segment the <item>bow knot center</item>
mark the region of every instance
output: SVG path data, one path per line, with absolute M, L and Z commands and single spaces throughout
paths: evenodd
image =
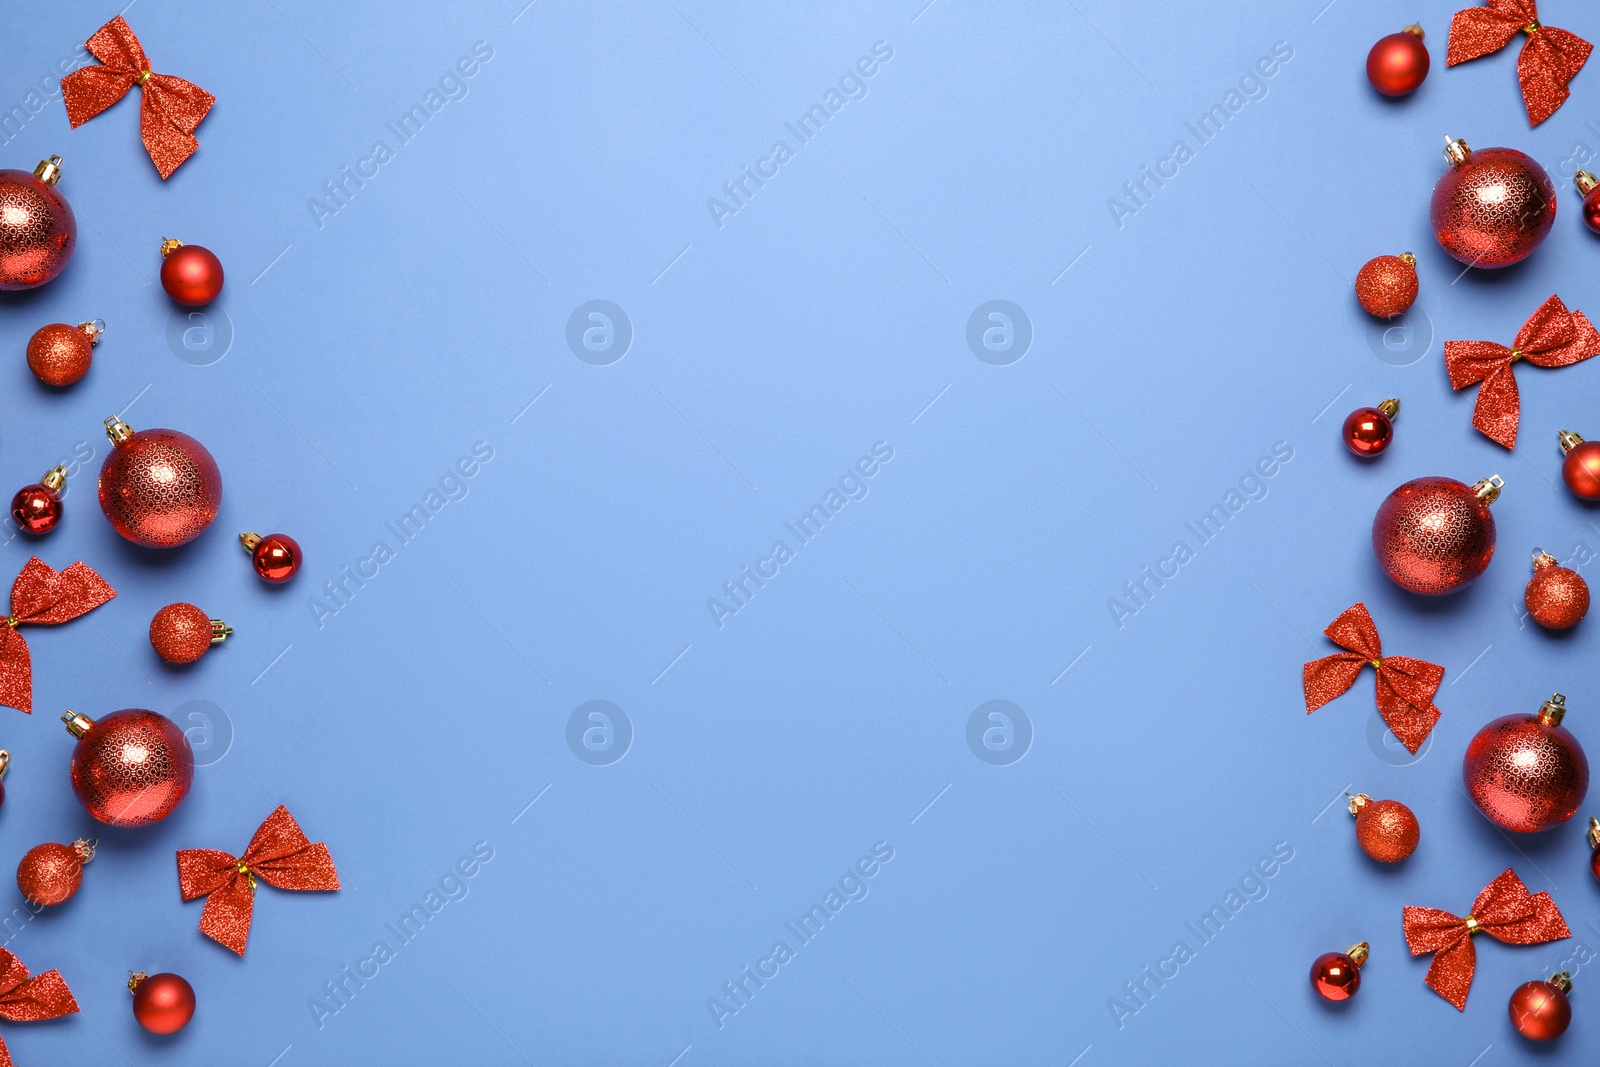
M 1518 348 L 1511 348 L 1511 361 L 1514 362 L 1519 361 L 1525 358 L 1524 353 Z
M 1536 18 L 1527 25 L 1522 28 L 1522 31 L 1532 36 L 1536 32 L 1542 28 L 1541 24 Z
M 149 69 L 144 69 L 137 75 L 136 83 L 142 88 L 152 76 L 153 72 Z
M 1383 662 L 1381 657 L 1377 657 L 1369 660 L 1370 664 L 1376 669 L 1381 669 L 1382 663 Z
M 1476 933 L 1481 929 L 1481 925 L 1478 919 L 1471 915 L 1467 915 L 1464 920 L 1464 924 L 1467 931 L 1470 934 Z
M 14 629 L 19 627 L 21 620 L 19 616 L 14 614 L 5 617 L 4 624 Z
M 255 877 L 245 862 L 239 861 L 236 868 L 238 873 L 244 876 L 253 895 L 257 888 L 257 883 Z

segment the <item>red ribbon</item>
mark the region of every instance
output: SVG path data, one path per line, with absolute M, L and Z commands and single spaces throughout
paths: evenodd
M 1519 420 L 1519 393 L 1511 367 L 1521 358 L 1537 366 L 1551 368 L 1574 364 L 1600 353 L 1600 334 L 1581 311 L 1568 311 L 1558 296 L 1551 296 L 1520 329 L 1511 348 L 1485 341 L 1447 341 L 1444 346 L 1445 363 L 1452 387 L 1457 390 L 1481 381 L 1472 423 L 1489 438 L 1509 449 L 1514 446 Z
M 61 85 L 70 124 L 75 129 L 117 102 L 136 84 L 142 87 L 140 122 L 141 138 L 164 181 L 199 147 L 194 132 L 215 101 L 214 95 L 181 78 L 153 73 L 140 43 L 120 14 L 98 30 L 85 44 L 102 65 L 84 67 L 63 77 Z
M 1359 602 L 1342 613 L 1323 633 L 1346 650 L 1303 665 L 1303 684 L 1308 714 L 1349 690 L 1365 665 L 1375 667 L 1375 698 L 1378 711 L 1392 732 L 1414 754 L 1419 748 L 1441 715 L 1432 700 L 1445 674 L 1442 666 L 1404 656 L 1383 657 L 1380 638 L 1368 610 Z
M 1558 908 L 1547 893 L 1531 894 L 1513 870 L 1509 868 L 1491 882 L 1478 896 L 1467 919 L 1437 909 L 1407 906 L 1403 910 L 1403 932 L 1412 956 L 1435 953 L 1425 980 L 1427 984 L 1459 1010 L 1464 1009 L 1475 968 L 1475 951 L 1470 934 L 1480 930 L 1505 943 L 1522 945 L 1546 942 L 1571 936 Z
M 180 850 L 176 854 L 182 900 L 207 896 L 199 927 L 202 932 L 242 956 L 248 940 L 257 878 L 280 889 L 333 891 L 340 888 L 337 873 L 325 843 L 311 843 L 286 808 L 280 805 L 260 826 L 242 857 L 236 858 L 219 850 L 202 849 Z
M 79 1012 L 79 1007 L 65 981 L 56 969 L 31 978 L 25 965 L 6 949 L 0 947 L 0 1018 L 14 1022 L 30 1022 L 51 1019 Z M 13 1067 L 13 1062 L 4 1043 L 0 1039 L 0 1067 Z
M 1589 57 L 1593 45 L 1566 30 L 1540 25 L 1535 0 L 1487 0 L 1488 7 L 1462 9 L 1453 16 L 1448 41 L 1447 66 L 1453 66 L 1505 48 L 1520 31 L 1529 35 L 1518 57 L 1518 76 L 1531 124 L 1536 126 L 1550 117 L 1569 97 L 1568 83 L 1577 75 Z
M 31 659 L 27 643 L 17 628 L 20 624 L 57 625 L 78 617 L 114 598 L 116 593 L 103 578 L 82 562 L 76 562 L 59 573 L 36 557 L 31 557 L 12 586 L 10 616 L 0 620 L 0 704 L 32 713 Z

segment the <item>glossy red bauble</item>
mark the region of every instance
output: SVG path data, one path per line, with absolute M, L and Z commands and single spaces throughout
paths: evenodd
M 97 820 L 117 827 L 137 826 L 161 820 L 171 813 L 187 794 L 192 783 L 194 764 L 192 748 L 184 734 L 171 720 L 150 710 L 124 709 L 94 721 L 69 711 L 62 716 L 69 732 L 78 739 L 71 760 L 71 783 L 84 809 Z
M 1525 833 L 1544 830 L 1567 821 L 1582 803 L 1589 784 L 1589 764 L 1580 743 L 1561 723 L 1565 710 L 1564 698 L 1558 693 L 1536 713 L 1506 715 L 1487 724 L 1470 741 L 1463 760 L 1463 779 L 1468 795 L 1487 819 L 1506 830 Z
M 1552 630 L 1566 630 L 1576 625 L 1585 615 L 1590 603 L 1590 593 L 1585 579 L 1574 570 L 1560 565 L 1554 556 L 1535 549 L 1533 561 L 1534 575 L 1525 588 L 1525 603 L 1529 616 L 1541 627 Z
M 1557 207 L 1556 190 L 1544 167 L 1524 153 L 1510 148 L 1491 148 L 1473 152 L 1463 141 L 1450 140 L 1444 153 L 1452 166 L 1439 180 L 1433 191 L 1429 218 L 1435 235 L 1443 249 L 1464 265 L 1486 268 L 1505 267 L 1525 259 L 1543 242 L 1554 223 Z
M 60 172 L 61 157 L 53 156 L 30 173 L 19 170 L 0 170 L 0 291 L 26 290 L 41 286 L 52 280 L 64 269 L 75 248 L 77 233 L 74 212 L 56 187 Z
M 39 536 L 50 532 L 58 525 L 64 509 L 59 490 L 64 485 L 67 474 L 65 467 L 57 466 L 48 471 L 39 482 L 25 486 L 14 495 L 10 514 L 20 530 L 30 535 Z
M 1342 438 L 1348 450 L 1359 457 L 1368 458 L 1378 455 L 1388 447 L 1393 435 L 1392 420 L 1398 411 L 1399 401 L 1395 397 L 1382 401 L 1377 407 L 1362 407 L 1351 412 L 1344 422 L 1341 430 Z
M 1583 198 L 1581 210 L 1584 223 L 1593 232 L 1600 233 L 1600 180 L 1587 171 L 1579 170 L 1574 175 L 1575 184 Z
M 1511 1022 L 1520 1035 L 1531 1040 L 1542 1041 L 1554 1039 L 1564 1033 L 1570 1025 L 1572 1014 L 1568 996 L 1572 986 L 1568 972 L 1561 972 L 1547 981 L 1530 981 L 1517 988 L 1510 997 L 1508 1008 Z
M 222 498 L 222 480 L 216 463 L 204 446 L 188 435 L 170 429 L 154 429 L 136 432 L 115 417 L 106 419 L 107 433 L 113 445 L 101 468 L 98 485 L 101 507 L 115 530 L 130 542 L 147 547 L 167 548 L 185 544 L 203 532 L 216 517 Z
M 79 323 L 76 327 L 63 323 L 53 323 L 42 327 L 33 334 L 26 349 L 26 359 L 31 372 L 44 384 L 60 388 L 74 384 L 83 378 L 91 367 L 93 350 L 106 329 L 102 319 Z
M 147 1031 L 158 1034 L 172 1034 L 184 1028 L 193 1017 L 196 1005 L 195 993 L 190 983 L 179 975 L 165 972 L 147 976 L 144 972 L 137 972 L 129 977 L 128 988 L 133 994 L 133 1012 L 136 1020 Z
M 1366 941 L 1353 946 L 1345 952 L 1328 952 L 1318 957 L 1311 966 L 1310 979 L 1313 989 L 1326 1000 L 1340 1002 L 1347 1000 L 1358 991 L 1360 984 L 1360 966 L 1368 959 L 1369 947 Z
M 1571 431 L 1559 430 L 1558 439 L 1565 456 L 1562 467 L 1562 478 L 1571 493 L 1579 499 L 1591 502 L 1600 501 L 1600 441 L 1591 442 Z
M 1409 309 L 1415 301 L 1419 287 L 1414 254 L 1407 252 L 1398 256 L 1390 255 L 1378 256 L 1368 261 L 1357 274 L 1355 289 L 1359 305 L 1368 313 L 1382 319 L 1394 318 Z
M 1407 859 L 1415 850 L 1420 840 L 1420 826 L 1415 816 L 1407 806 L 1397 801 L 1389 800 L 1372 801 L 1366 793 L 1352 796 L 1348 809 L 1355 818 L 1355 827 L 1358 844 L 1369 857 L 1379 862 L 1392 863 Z
M 94 843 L 80 839 L 71 844 L 47 843 L 33 847 L 22 857 L 17 872 L 17 883 L 25 899 L 40 905 L 57 905 L 71 898 L 81 886 L 84 867 L 94 856 Z
M 221 294 L 224 281 L 223 267 L 218 259 L 210 250 L 198 245 L 186 245 L 174 239 L 168 239 L 160 246 L 163 259 L 160 272 L 161 285 L 173 301 L 181 305 L 195 307 L 209 304 Z
M 1379 507 L 1372 526 L 1372 545 L 1378 561 L 1390 578 L 1402 588 L 1424 595 L 1440 595 L 1455 592 L 1477 578 L 1489 564 L 1495 548 L 1496 528 L 1488 507 L 1497 497 L 1504 482 L 1496 475 L 1470 486 L 1450 478 L 1428 477 L 1411 480 L 1393 491 Z
M 1378 92 L 1391 97 L 1408 95 L 1420 86 L 1429 72 L 1430 56 L 1423 42 L 1424 34 L 1420 25 L 1412 24 L 1400 32 L 1383 37 L 1370 49 L 1366 64 L 1366 71 L 1369 81 Z
M 285 534 L 269 534 L 264 537 L 252 531 L 240 535 L 241 544 L 251 553 L 252 565 L 261 578 L 269 583 L 280 584 L 288 581 L 297 573 L 303 562 L 303 554 L 297 541 Z
M 214 645 L 221 643 L 233 631 L 223 620 L 210 618 L 205 611 L 192 604 L 180 602 L 165 606 L 153 617 L 149 630 L 149 638 L 154 649 L 161 658 L 172 664 L 187 664 L 197 660 Z

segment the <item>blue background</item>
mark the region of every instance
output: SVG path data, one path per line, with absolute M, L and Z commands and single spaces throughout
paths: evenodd
M 1574 143 L 1600 150 L 1600 71 L 1584 70 L 1556 117 L 1530 132 L 1508 51 L 1450 71 L 1443 62 L 1450 3 L 1153 3 L 631 4 L 140 3 L 126 13 L 155 66 L 216 93 L 195 157 L 162 184 L 137 140 L 137 93 L 74 132 L 57 96 L 31 103 L 115 5 L 33 5 L 8 11 L 0 62 L 5 167 L 60 153 L 82 243 L 65 275 L 41 291 L 0 299 L 6 361 L 0 480 L 17 487 L 76 454 L 63 528 L 36 545 L 10 533 L 0 569 L 85 559 L 118 588 L 118 599 L 66 627 L 32 630 L 37 712 L 0 719 L 13 762 L 0 828 L 0 866 L 39 842 L 98 832 L 102 847 L 74 901 L 4 929 L 5 945 L 36 971 L 60 967 L 84 1011 L 54 1023 L 0 1026 L 19 1063 L 930 1063 L 1510 1063 L 1596 1056 L 1600 901 L 1579 819 L 1540 838 L 1506 838 L 1463 799 L 1457 760 L 1479 725 L 1564 691 L 1576 735 L 1599 744 L 1593 621 L 1555 638 L 1519 618 L 1532 547 L 1586 564 L 1600 545 L 1598 518 L 1560 488 L 1558 426 L 1600 437 L 1600 363 L 1518 371 L 1524 423 L 1514 456 L 1470 428 L 1473 392 L 1451 393 L 1439 355 L 1444 338 L 1508 339 L 1549 294 L 1597 312 L 1596 241 L 1578 222 Z M 1445 134 L 1531 152 L 1561 186 L 1560 214 L 1547 244 L 1521 268 L 1463 275 L 1431 239 L 1425 211 Z M 91 499 L 110 414 L 195 434 L 219 459 L 228 493 L 216 527 L 186 549 L 152 555 L 119 541 Z M 162 824 L 132 832 L 96 827 L 70 795 L 62 707 L 95 715 L 130 705 L 163 710 L 191 731 L 202 764 L 188 802 Z M 1367 547 L 1372 510 L 1409 477 L 1503 475 L 1497 562 L 1464 594 L 1422 603 L 1386 582 Z M 200 906 L 178 900 L 175 848 L 240 849 L 278 802 L 333 851 L 344 886 L 336 895 L 261 890 L 244 960 L 197 934 Z M 1506 865 L 1563 908 L 1573 940 L 1517 949 L 1480 937 L 1478 974 L 1464 1014 L 1428 990 L 1400 935 L 1403 903 L 1462 911 Z M 1414 759 L 1380 730 L 1369 681 L 1307 718 L 1299 665 L 1334 650 L 1319 631 L 1357 599 L 1371 606 L 1387 649 L 1447 666 L 1432 744 Z M 1292 453 L 1225 528 L 1120 627 L 1108 604 L 1276 448 Z M 100 317 L 110 326 L 86 381 L 57 395 L 30 379 L 22 348 L 39 324 Z M 1365 860 L 1339 801 L 1345 789 L 1404 800 L 1422 820 L 1421 848 L 1395 870 Z M 1554 1049 L 1525 1044 L 1506 1019 L 1510 990 L 1564 966 L 1574 971 L 1576 1021 Z M 229 270 L 222 300 L 190 320 L 155 285 L 164 235 L 212 247 Z M 1390 103 L 1365 84 L 1366 49 L 1414 17 L 1426 26 L 1434 71 L 1414 97 Z M 151 614 L 190 599 L 238 630 L 192 669 L 164 667 L 144 637 Z M 1366 258 L 1412 249 L 1422 298 L 1389 334 L 1355 306 L 1350 282 Z M 200 996 L 194 1024 L 171 1039 L 138 1030 L 122 982 L 128 969 L 180 971 Z M 1337 443 L 1343 414 L 1391 394 L 1404 400 L 1393 448 L 1363 466 Z M 286 589 L 257 582 L 232 535 L 250 528 L 298 536 L 309 563 Z M 1330 1009 L 1305 982 L 1312 958 L 1364 938 L 1373 946 L 1358 999 Z M 894 457 L 803 547 L 785 531 L 880 441 Z M 809 944 L 786 931 L 881 841 L 894 854 Z M 967 343 L 968 317 L 995 298 L 1023 309 L 1032 343 L 980 360 Z M 807 144 L 786 130 L 879 43 L 893 54 Z M 632 331 L 625 353 L 569 347 L 568 318 L 597 298 L 621 307 Z M 1208 144 L 1186 131 L 1280 43 L 1291 54 Z M 782 537 L 795 555 L 719 628 L 707 603 Z M 1194 156 L 1120 227 L 1107 203 L 1182 138 Z M 782 139 L 793 156 L 719 226 L 707 202 Z M 720 1025 L 708 1003 L 782 939 L 795 956 Z M 990 700 L 1014 702 L 1012 748 L 979 759 L 967 723 Z M 1142 1005 L 1125 993 L 1182 940 L 1194 955 Z M 1234 890 L 1253 898 L 1205 945 L 1186 928 Z M 1546 21 L 1600 39 L 1600 15 L 1550 0 Z M 446 902 L 407 944 L 388 928 L 433 891 Z M 406 144 L 388 128 L 433 90 L 442 105 Z M 386 527 L 435 492 L 438 510 L 407 544 Z M 591 700 L 614 702 L 609 720 L 569 720 Z M 394 557 L 350 583 L 381 539 Z M 349 980 L 382 940 L 394 957 Z M 494 858 L 446 881 L 475 846 Z M 1277 848 L 1273 878 L 1240 883 Z M 493 458 L 450 476 L 475 445 Z

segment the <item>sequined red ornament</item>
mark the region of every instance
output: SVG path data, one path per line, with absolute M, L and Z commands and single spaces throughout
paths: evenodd
M 1501 50 L 1521 33 L 1528 35 L 1517 61 L 1518 78 L 1531 125 L 1535 126 L 1549 118 L 1570 95 L 1567 86 L 1586 63 L 1593 46 L 1572 32 L 1541 24 L 1535 0 L 1487 0 L 1487 6 L 1459 10 L 1452 19 L 1447 49 L 1447 66 L 1453 66 Z
M 169 548 L 184 544 L 201 534 L 213 521 L 221 505 L 223 487 L 220 472 L 209 451 L 191 436 L 169 429 L 134 430 L 114 416 L 104 420 L 112 447 L 101 468 L 98 487 L 101 506 L 116 532 L 133 543 L 152 548 Z
M 62 976 L 55 969 L 30 977 L 26 966 L 7 950 L 0 948 L 0 1018 L 13 1022 L 43 1021 L 78 1012 L 79 1008 Z M 10 1067 L 12 1061 L 4 1042 L 0 1040 L 0 1067 Z
M 96 319 L 73 326 L 63 323 L 46 324 L 33 334 L 26 348 L 26 360 L 31 371 L 43 384 L 60 388 L 75 384 L 87 374 L 92 362 L 93 348 L 98 345 L 106 329 L 103 320 Z
M 1574 175 L 1575 185 L 1583 199 L 1581 209 L 1583 221 L 1592 232 L 1600 233 L 1600 180 L 1587 171 L 1579 170 Z
M 1569 311 L 1558 296 L 1552 295 L 1520 328 L 1511 348 L 1487 341 L 1447 341 L 1444 346 L 1445 363 L 1453 390 L 1480 383 L 1472 424 L 1490 439 L 1509 449 L 1514 446 L 1520 415 L 1519 391 L 1513 372 L 1514 363 L 1524 360 L 1538 367 L 1553 368 L 1568 366 L 1600 354 L 1600 333 L 1580 310 Z
M 58 465 L 45 473 L 39 482 L 25 486 L 14 495 L 11 507 L 11 516 L 21 531 L 34 536 L 41 536 L 52 531 L 58 525 L 64 508 L 60 493 L 67 476 L 66 468 Z
M 1540 1041 L 1552 1040 L 1562 1035 L 1570 1025 L 1572 1014 L 1568 996 L 1572 988 L 1569 972 L 1563 971 L 1544 981 L 1530 981 L 1517 988 L 1511 995 L 1508 1006 L 1511 1022 L 1520 1035 L 1531 1040 Z
M 52 155 L 49 160 L 41 162 L 32 173 L 11 169 L 0 170 L 0 291 L 27 290 L 43 285 L 57 277 L 69 262 L 76 245 L 77 235 L 75 217 L 69 204 L 56 187 L 60 175 L 61 157 Z
M 1525 833 L 1541 831 L 1563 823 L 1573 815 L 1586 797 L 1590 771 L 1585 753 L 1575 736 L 1561 723 L 1566 711 L 1564 697 L 1556 693 L 1538 712 L 1507 715 L 1490 722 L 1471 739 L 1464 755 L 1462 774 L 1467 793 L 1484 816 L 1504 830 Z
M 1457 591 L 1478 577 L 1492 560 L 1496 537 L 1495 522 L 1489 510 L 1504 484 L 1497 474 L 1470 486 L 1446 477 L 1428 477 L 1411 480 L 1393 491 L 1378 508 L 1372 527 L 1372 545 L 1379 563 L 1394 583 L 1412 592 L 1427 595 L 1441 595 Z
M 1454 258 L 1470 267 L 1497 268 L 1520 262 L 1537 248 L 1553 226 L 1557 207 L 1556 189 L 1544 168 L 1523 152 L 1507 148 L 1490 148 L 1474 152 L 1461 140 L 1449 140 L 1444 153 L 1452 166 L 1437 182 L 1432 194 L 1429 220 L 1440 245 Z
M 169 718 L 144 709 L 124 709 L 94 720 L 68 710 L 61 718 L 68 730 L 78 741 L 71 758 L 71 778 L 73 789 L 84 809 L 95 819 L 113 826 L 130 827 L 158 821 L 170 814 L 186 796 L 192 783 L 194 764 L 192 747 L 183 733 Z
M 209 304 L 220 295 L 224 282 L 224 273 L 220 260 L 209 250 L 199 245 L 186 245 L 175 239 L 165 239 L 161 246 L 162 262 L 160 276 L 162 286 L 172 300 L 181 305 L 194 307 Z
M 1430 57 L 1424 42 L 1424 31 L 1419 24 L 1410 24 L 1401 32 L 1390 34 L 1378 40 L 1369 52 L 1366 62 L 1366 73 L 1369 81 L 1378 92 L 1391 97 L 1405 96 L 1416 90 L 1426 78 L 1430 68 Z
M 272 584 L 280 584 L 289 581 L 299 570 L 303 562 L 303 553 L 297 541 L 288 535 L 278 533 L 262 536 L 252 531 L 239 534 L 240 543 L 251 553 L 252 564 L 259 577 Z
M 95 842 L 79 839 L 70 844 L 48 843 L 35 846 L 24 855 L 17 869 L 17 884 L 25 899 L 40 905 L 57 905 L 71 898 L 81 886 L 84 867 L 95 855 Z
M 1376 407 L 1361 407 L 1351 412 L 1344 421 L 1341 432 L 1342 439 L 1350 452 L 1358 457 L 1371 458 L 1381 453 L 1388 447 L 1393 435 L 1392 419 L 1398 414 L 1399 401 L 1396 397 L 1382 400 Z
M 1354 996 L 1360 985 L 1360 968 L 1369 957 L 1369 946 L 1366 941 L 1352 946 L 1344 952 L 1328 952 L 1320 956 L 1313 962 L 1310 973 L 1310 980 L 1313 990 L 1325 999 L 1334 1002 L 1342 1002 Z
M 1355 290 L 1358 302 L 1365 311 L 1378 318 L 1389 319 L 1404 313 L 1415 301 L 1419 287 L 1414 255 L 1409 252 L 1398 255 L 1382 255 L 1369 260 L 1358 273 L 1355 283 Z
M 1377 630 L 1365 605 L 1359 602 L 1343 612 L 1325 629 L 1324 634 L 1345 650 L 1303 665 L 1303 688 L 1308 715 L 1350 689 L 1363 669 L 1370 664 L 1376 673 L 1374 693 L 1377 707 L 1387 726 L 1410 752 L 1416 753 L 1441 715 L 1432 699 L 1443 679 L 1444 668 L 1432 663 L 1403 656 L 1384 656 Z
M 1585 580 L 1575 571 L 1560 565 L 1554 556 L 1536 549 L 1533 558 L 1534 575 L 1525 588 L 1525 603 L 1529 616 L 1541 627 L 1552 630 L 1566 630 L 1576 625 L 1586 614 L 1590 601 L 1589 589 Z
M 135 1019 L 146 1031 L 158 1034 L 171 1034 L 183 1029 L 193 1017 L 196 1006 L 195 991 L 188 981 L 177 974 L 166 972 L 148 975 L 140 971 L 129 975 L 128 988 L 133 995 L 132 1008 Z
M 1506 869 L 1477 896 L 1468 915 L 1463 918 L 1439 909 L 1410 906 L 1403 907 L 1403 932 L 1412 956 L 1435 953 L 1425 979 L 1430 988 L 1460 1010 L 1464 1009 L 1475 969 L 1475 949 L 1470 936 L 1481 931 L 1504 943 L 1522 945 L 1541 943 L 1571 936 L 1558 907 L 1546 892 L 1531 894 L 1512 869 Z
M 1565 457 L 1562 466 L 1562 477 L 1570 492 L 1579 499 L 1587 501 L 1600 501 L 1600 441 L 1589 442 L 1579 435 L 1567 430 L 1559 430 L 1558 439 Z
M 81 616 L 115 597 L 116 593 L 92 568 L 78 561 L 59 573 L 36 557 L 30 557 L 12 587 L 10 602 L 11 614 L 0 620 L 0 703 L 30 713 L 32 709 L 32 668 L 29 647 L 18 628 L 22 625 L 58 625 Z
M 1408 858 L 1415 850 L 1420 840 L 1420 826 L 1415 816 L 1407 806 L 1397 801 L 1389 800 L 1374 801 L 1366 793 L 1351 795 L 1348 810 L 1355 819 L 1355 828 L 1358 844 L 1369 857 L 1384 864 L 1398 862 Z
M 223 620 L 210 618 L 205 611 L 192 604 L 180 602 L 166 605 L 155 614 L 149 627 L 149 638 L 154 649 L 161 658 L 172 664 L 188 664 L 197 660 L 214 645 L 220 644 L 234 631 Z

